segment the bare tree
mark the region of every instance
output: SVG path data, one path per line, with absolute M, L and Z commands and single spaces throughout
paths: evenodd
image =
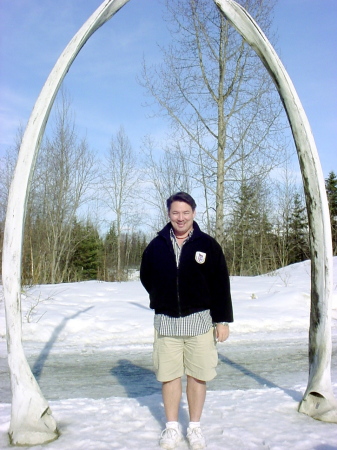
M 278 173 L 278 177 L 273 179 L 273 201 L 274 207 L 272 217 L 271 219 L 274 225 L 274 229 L 277 241 L 275 248 L 275 263 L 276 267 L 286 267 L 289 263 L 289 246 L 290 220 L 293 200 L 296 194 L 300 192 L 303 196 L 303 188 L 299 185 L 300 180 L 296 179 L 295 171 L 293 169 L 288 159 Z
M 178 143 L 173 143 L 162 148 L 156 144 L 149 135 L 144 140 L 142 148 L 144 159 L 144 168 L 143 183 L 145 186 L 144 190 L 147 204 L 148 203 L 157 211 L 155 223 L 151 220 L 150 228 L 156 231 L 167 223 L 166 199 L 174 193 L 179 191 L 192 192 L 194 187 L 187 159 L 184 158 Z
M 31 277 L 36 283 L 36 277 L 41 282 L 49 282 L 54 283 L 66 280 L 70 258 L 76 247 L 76 243 L 72 242 L 72 233 L 73 225 L 82 206 L 90 200 L 91 189 L 96 177 L 95 160 L 93 154 L 90 152 L 85 138 L 79 139 L 76 133 L 75 122 L 71 112 L 71 103 L 66 91 L 62 90 L 56 107 L 51 138 L 47 137 L 41 149 L 32 182 L 27 219 L 24 256 L 28 252 L 32 271 L 36 269 L 37 273 L 31 273 Z M 35 256 L 36 262 L 32 261 Z
M 283 125 L 279 123 L 281 105 L 270 78 L 258 57 L 229 24 L 213 3 L 206 0 L 166 0 L 168 15 L 168 21 L 173 39 L 172 45 L 163 51 L 164 57 L 163 64 L 155 67 L 149 67 L 144 63 L 141 83 L 159 106 L 159 113 L 169 118 L 180 145 L 186 149 L 185 155 L 195 167 L 194 176 L 199 176 L 199 182 L 205 192 L 206 204 L 215 211 L 215 237 L 223 245 L 225 190 L 227 180 L 235 179 L 236 164 L 243 158 L 247 158 L 254 154 L 259 155 L 265 166 L 274 167 L 280 149 L 273 145 L 273 137 Z M 266 33 L 270 27 L 271 13 L 274 1 L 267 0 L 244 0 L 243 4 L 256 18 Z
M 104 202 L 113 213 L 116 225 L 117 243 L 117 281 L 123 280 L 122 267 L 122 257 L 121 253 L 122 233 L 133 228 L 134 224 L 138 221 L 138 215 L 136 211 L 135 202 L 139 179 L 139 170 L 136 163 L 136 158 L 129 140 L 123 127 L 120 127 L 115 136 L 112 137 L 110 147 L 107 153 L 103 164 L 102 183 L 102 187 L 104 191 Z

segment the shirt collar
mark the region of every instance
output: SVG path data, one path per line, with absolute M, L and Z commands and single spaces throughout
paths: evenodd
M 176 236 L 172 227 L 171 226 L 170 233 L 171 238 L 174 238 L 176 241 Z M 186 240 L 190 239 L 192 235 L 194 230 L 192 229 L 194 228 L 192 228 L 189 233 L 185 241 L 186 243 Z

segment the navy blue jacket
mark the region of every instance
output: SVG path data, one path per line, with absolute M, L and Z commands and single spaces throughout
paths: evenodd
M 140 278 L 143 285 L 149 294 L 150 300 L 150 308 L 154 309 L 156 314 L 163 314 L 173 317 L 183 317 L 202 310 L 210 309 L 213 322 L 233 322 L 233 316 L 229 276 L 224 256 L 221 248 L 214 238 L 201 231 L 195 221 L 193 227 L 194 231 L 190 239 L 184 243 L 181 252 L 179 265 L 177 269 L 175 256 L 170 236 L 171 223 L 167 224 L 149 244 L 143 254 L 140 271 Z

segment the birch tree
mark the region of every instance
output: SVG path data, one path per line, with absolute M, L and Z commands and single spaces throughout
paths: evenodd
M 271 190 L 273 194 L 272 200 L 274 205 L 271 219 L 274 225 L 274 229 L 276 237 L 275 254 L 275 267 L 286 267 L 289 263 L 289 250 L 290 218 L 293 199 L 299 188 L 299 181 L 290 163 L 290 159 L 287 159 L 281 170 L 278 173 L 278 177 L 273 179 Z
M 112 136 L 110 146 L 104 160 L 102 176 L 102 186 L 104 193 L 104 202 L 108 209 L 113 213 L 116 226 L 115 230 L 117 238 L 117 281 L 123 280 L 122 267 L 122 255 L 121 251 L 123 230 L 129 230 L 133 231 L 134 227 L 138 220 L 135 204 L 135 198 L 138 187 L 139 175 L 136 158 L 129 139 L 123 127 L 120 127 L 116 134 Z
M 188 149 L 186 156 L 195 167 L 195 174 L 199 176 L 199 184 L 203 186 L 209 204 L 215 211 L 215 237 L 223 246 L 224 240 L 224 208 L 226 196 L 226 181 L 235 177 L 235 167 L 239 160 L 256 154 L 270 166 L 275 165 L 280 149 L 273 144 L 273 137 L 282 126 L 280 122 L 281 105 L 271 80 L 257 56 L 229 24 L 213 3 L 207 0 L 167 0 L 168 22 L 173 40 L 172 44 L 163 50 L 163 64 L 149 67 L 144 63 L 142 83 L 148 93 L 155 101 L 159 108 L 159 112 L 170 120 L 178 141 Z M 266 33 L 269 31 L 273 1 L 257 0 L 244 0 L 244 5 L 256 18 Z

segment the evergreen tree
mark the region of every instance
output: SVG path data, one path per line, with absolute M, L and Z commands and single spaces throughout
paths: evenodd
M 269 221 L 266 204 L 262 190 L 259 183 L 248 183 L 244 181 L 241 185 L 239 197 L 234 208 L 233 215 L 228 232 L 229 237 L 226 247 L 226 255 L 229 263 L 231 274 L 240 275 L 255 275 L 267 272 L 272 269 L 271 262 L 272 259 L 271 254 L 273 247 L 272 227 Z
M 129 263 L 131 267 L 135 268 L 139 268 L 141 261 L 142 255 L 147 245 L 147 242 L 146 237 L 143 232 L 139 232 L 137 233 L 133 233 L 132 238 L 132 249 L 131 251 Z
M 328 177 L 325 181 L 327 195 L 329 206 L 330 213 L 331 229 L 332 239 L 333 255 L 337 255 L 337 180 L 336 175 L 333 171 L 330 172 Z
M 302 202 L 299 194 L 297 193 L 294 197 L 293 205 L 290 217 L 289 230 L 288 250 L 289 254 L 289 264 L 290 264 L 306 260 L 310 257 L 309 246 L 308 223 L 306 209 Z
M 128 271 L 131 269 L 138 269 L 140 265 L 142 255 L 147 245 L 146 237 L 142 232 L 122 233 L 120 241 L 120 273 L 118 275 L 118 263 L 117 259 L 118 239 L 115 222 L 114 224 L 113 222 L 104 240 L 104 255 L 103 259 L 104 273 L 104 279 L 107 281 L 121 281 L 121 277 L 126 280 L 128 279 Z
M 117 256 L 118 242 L 116 226 L 114 221 L 111 225 L 109 230 L 105 237 L 104 244 L 104 281 L 116 281 L 117 265 Z
M 73 236 L 77 242 L 76 248 L 71 259 L 70 268 L 70 272 L 72 275 L 71 281 L 81 281 L 99 279 L 100 277 L 102 262 L 102 257 L 103 245 L 96 228 L 89 222 L 87 224 L 75 223 L 73 230 Z

